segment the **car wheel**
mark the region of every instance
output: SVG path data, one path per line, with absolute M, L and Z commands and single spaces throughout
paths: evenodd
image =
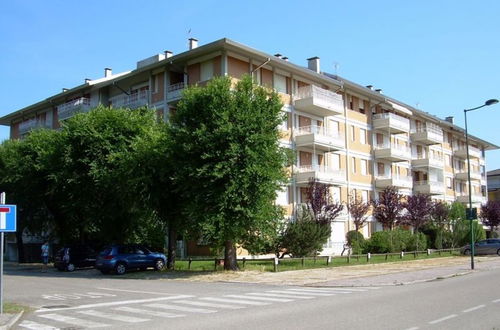
M 157 259 L 155 262 L 154 269 L 157 271 L 161 271 L 164 267 L 165 264 L 163 260 L 161 259 Z
M 115 271 L 117 275 L 122 275 L 126 273 L 126 265 L 123 263 L 118 263 L 115 268 Z
M 70 263 L 66 266 L 66 270 L 69 272 L 73 272 L 75 269 L 76 268 L 74 264 Z
M 470 249 L 466 249 L 465 251 L 464 249 L 464 255 L 470 255 L 471 253 Z

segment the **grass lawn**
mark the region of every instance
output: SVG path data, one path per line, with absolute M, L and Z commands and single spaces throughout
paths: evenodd
M 457 250 L 452 253 L 448 252 L 442 252 L 440 256 L 438 253 L 432 253 L 430 256 L 425 253 L 419 254 L 415 258 L 414 254 L 407 254 L 402 258 L 398 255 L 372 255 L 370 261 L 367 261 L 366 255 L 361 256 L 351 256 L 349 263 L 347 257 L 334 256 L 328 266 L 326 257 L 317 257 L 315 261 L 314 258 L 296 259 L 285 258 L 279 260 L 278 271 L 282 271 L 306 269 L 330 267 L 335 267 L 353 265 L 382 263 L 387 262 L 402 262 L 410 260 L 426 259 L 443 257 L 456 256 L 460 255 Z M 190 271 L 195 272 L 210 271 L 214 271 L 215 260 L 199 260 L 193 259 L 191 265 L 190 269 L 188 269 L 189 262 L 185 260 L 177 260 L 175 264 L 176 271 Z M 247 259 L 244 265 L 241 260 L 237 261 L 241 270 L 247 270 L 267 272 L 274 272 L 274 265 L 272 260 Z M 216 270 L 223 270 L 223 266 L 218 265 Z
M 32 309 L 30 307 L 21 305 L 15 303 L 5 302 L 3 306 L 3 312 L 5 313 L 12 314 L 16 314 L 22 311 L 28 312 Z

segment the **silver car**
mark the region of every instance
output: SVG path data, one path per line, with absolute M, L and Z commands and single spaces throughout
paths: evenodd
M 480 255 L 495 254 L 500 255 L 500 238 L 489 238 L 491 239 L 482 240 L 475 243 L 474 248 L 475 255 Z M 467 245 L 461 248 L 461 252 L 466 255 L 470 255 L 471 251 L 470 246 L 470 244 Z

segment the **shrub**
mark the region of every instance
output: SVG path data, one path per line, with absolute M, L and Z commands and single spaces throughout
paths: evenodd
M 454 230 L 453 234 L 454 238 L 455 246 L 463 246 L 470 243 L 470 225 L 469 220 L 458 220 L 454 225 Z M 482 225 L 477 222 L 479 221 L 475 220 L 473 221 L 474 239 L 475 242 L 486 239 L 486 233 Z
M 362 233 L 359 232 L 355 230 L 350 230 L 352 231 L 347 232 L 346 237 L 347 243 L 352 249 L 352 253 L 355 254 L 362 254 L 365 246 L 365 239 Z
M 418 242 L 418 249 L 422 250 L 427 248 L 427 238 L 423 233 L 413 234 L 409 231 L 398 228 L 392 231 L 382 231 L 373 233 L 370 239 L 366 241 L 365 247 L 364 251 L 372 253 L 392 253 L 404 251 L 413 251 L 417 249 L 417 240 Z

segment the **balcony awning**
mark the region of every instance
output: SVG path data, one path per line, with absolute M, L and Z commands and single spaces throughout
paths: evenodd
M 387 101 L 392 107 L 395 110 L 404 114 L 412 116 L 410 115 L 414 114 L 408 109 L 400 105 L 390 101 Z

